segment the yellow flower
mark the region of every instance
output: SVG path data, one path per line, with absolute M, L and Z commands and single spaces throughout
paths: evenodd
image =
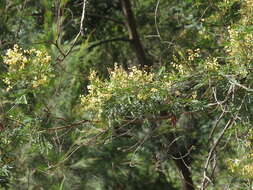
M 137 97 L 139 100 L 146 100 L 147 99 L 147 95 L 143 94 L 138 94 Z
M 159 89 L 154 88 L 153 87 L 150 91 L 154 93 L 159 91 L 157 90 Z
M 8 75 L 5 77 L 3 81 L 8 85 L 8 89 L 11 89 L 15 84 L 17 87 L 20 82 L 24 85 L 29 85 L 30 83 L 33 88 L 35 88 L 41 86 L 43 86 L 47 82 L 49 77 L 53 77 L 49 63 L 51 62 L 51 56 L 47 55 L 47 53 L 43 51 L 37 50 L 36 49 L 24 50 L 20 48 L 16 43 L 13 48 L 7 50 L 6 54 L 3 58 L 4 60 L 4 64 L 8 65 Z M 24 75 L 24 71 L 28 71 L 29 72 L 25 72 L 26 74 Z

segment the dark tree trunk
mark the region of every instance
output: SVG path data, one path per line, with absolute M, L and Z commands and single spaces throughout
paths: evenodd
M 178 169 L 181 174 L 182 182 L 182 190 L 192 190 L 196 189 L 194 187 L 193 181 L 191 175 L 191 173 L 188 167 L 187 166 L 187 161 L 183 158 L 179 158 L 177 159 L 173 159 Z
M 126 25 L 128 29 L 129 39 L 135 51 L 138 61 L 141 66 L 142 67 L 151 65 L 151 63 L 146 57 L 144 49 L 139 37 L 137 30 L 137 27 L 133 12 L 132 12 L 130 0 L 121 0 L 122 8 L 124 15 L 126 19 Z

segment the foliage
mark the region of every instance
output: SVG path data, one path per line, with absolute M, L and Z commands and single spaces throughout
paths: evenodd
M 136 26 L 145 55 L 152 62 L 154 66 L 141 67 L 138 62 L 138 51 L 134 47 L 134 39 L 128 38 L 130 32 L 124 25 L 125 20 L 120 1 L 89 1 L 85 16 L 81 7 L 83 0 L 73 1 L 68 0 L 54 1 L 49 0 L 35 1 L 3 0 L 0 4 L 0 14 L 4 16 L 0 21 L 0 53 L 0 187 L 6 189 L 186 189 L 251 189 L 252 182 L 252 123 L 253 119 L 252 100 L 253 85 L 252 64 L 253 57 L 252 34 L 252 0 L 219 0 L 211 2 L 202 0 L 192 1 L 145 0 L 132 1 L 132 9 L 136 18 Z M 80 22 L 84 16 L 85 36 L 80 34 Z

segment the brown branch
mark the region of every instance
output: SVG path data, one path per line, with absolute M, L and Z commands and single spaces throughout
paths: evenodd
M 64 52 L 59 46 L 57 40 L 55 41 L 57 42 L 51 42 L 58 50 L 63 57 L 67 57 L 66 56 Z
M 137 27 L 133 12 L 132 12 L 130 0 L 121 0 L 122 8 L 124 15 L 126 18 L 126 24 L 128 31 L 129 36 L 129 40 L 131 40 L 133 48 L 134 49 L 139 63 L 141 67 L 148 66 L 152 65 L 151 64 L 147 58 L 142 44 L 140 40 L 139 35 L 137 31 Z
M 148 120 L 150 122 L 156 122 L 158 121 L 171 119 L 175 116 L 173 114 L 169 114 L 167 115 L 156 117 L 155 118 L 149 117 L 140 119 L 134 118 L 136 119 L 129 119 L 131 118 L 123 120 L 123 122 L 130 122 L 132 124 L 137 124 L 141 123 L 146 120 Z
M 52 128 L 45 129 L 39 132 L 45 132 L 61 130 L 74 128 L 77 127 L 82 124 L 87 123 L 98 123 L 102 121 L 96 120 L 83 120 L 64 126 L 63 126 Z M 124 126 L 128 125 L 129 124 L 137 124 L 142 123 L 145 119 L 152 122 L 164 120 L 170 119 L 174 116 L 170 115 L 165 115 L 167 116 L 162 116 L 154 118 L 150 118 L 136 119 L 126 119 L 122 121 Z M 59 118 L 55 117 L 56 119 L 60 119 L 63 120 L 63 118 Z
M 179 136 L 172 140 L 172 141 L 169 145 L 169 150 L 173 152 L 175 151 L 173 150 L 179 151 L 176 153 L 171 153 L 170 157 L 174 162 L 176 164 L 177 168 L 181 175 L 182 190 L 193 190 L 195 189 L 192 177 L 192 175 L 190 167 L 188 165 L 190 164 L 189 157 L 191 152 L 193 148 L 193 146 L 190 147 L 187 152 L 183 156 L 179 150 L 180 150 L 177 141 L 181 136 Z
M 90 123 L 94 122 L 94 123 L 97 121 L 86 120 L 83 120 L 79 121 L 75 123 L 70 124 L 65 126 L 58 127 L 45 129 L 39 132 L 57 131 L 58 130 L 69 129 L 74 128 L 82 124 L 86 123 Z
M 193 190 L 195 189 L 194 186 L 192 178 L 192 175 L 190 170 L 187 166 L 185 162 L 186 162 L 186 160 L 182 158 L 183 159 L 173 159 L 173 160 L 175 163 L 178 169 L 182 176 L 182 186 L 183 184 L 182 190 Z

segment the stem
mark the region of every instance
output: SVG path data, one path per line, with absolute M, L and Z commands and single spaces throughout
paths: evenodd
M 143 46 L 141 42 L 137 31 L 137 27 L 135 19 L 131 8 L 131 4 L 129 0 L 121 0 L 123 12 L 126 18 L 126 25 L 128 30 L 129 38 L 129 39 L 132 43 L 133 48 L 135 51 L 138 61 L 141 66 L 142 67 L 151 65 L 147 59 L 145 53 Z

